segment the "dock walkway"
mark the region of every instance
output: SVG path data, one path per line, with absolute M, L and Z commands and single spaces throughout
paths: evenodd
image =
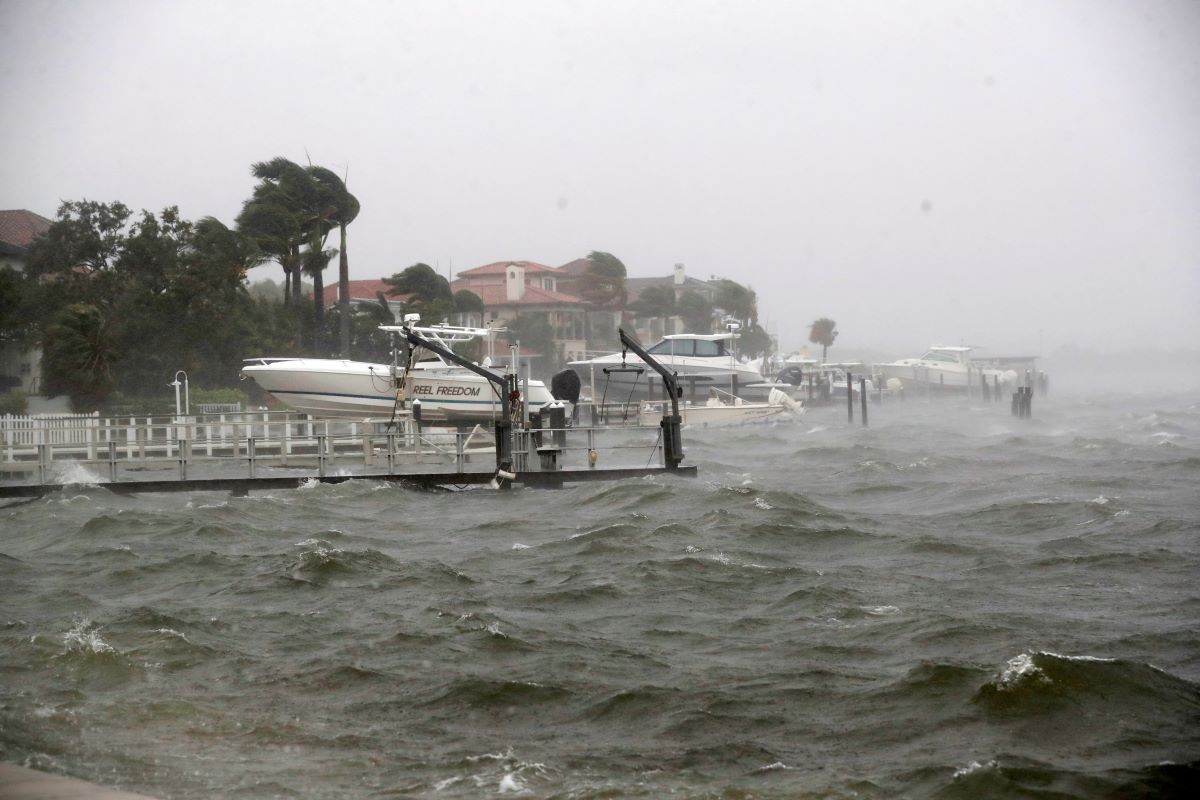
M 65 429 L 47 425 L 6 431 L 0 446 L 0 498 L 37 497 L 62 490 L 63 486 L 98 486 L 115 492 L 228 491 L 241 494 L 257 489 L 294 488 L 306 482 L 335 483 L 356 479 L 373 479 L 427 487 L 487 484 L 502 476 L 502 484 L 557 488 L 568 482 L 623 479 L 664 472 L 693 477 L 696 468 L 667 463 L 660 426 L 638 425 L 576 427 L 559 420 L 556 427 L 540 417 L 530 426 L 509 429 L 511 466 L 500 473 L 496 431 L 477 425 L 470 429 L 428 428 L 411 420 L 315 420 L 287 415 L 253 414 L 234 419 L 175 418 L 156 420 L 87 418 L 86 425 Z

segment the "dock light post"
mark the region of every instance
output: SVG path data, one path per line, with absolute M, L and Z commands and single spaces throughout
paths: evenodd
M 180 386 L 184 386 L 184 404 L 182 414 L 190 414 L 190 394 L 187 373 L 183 370 L 178 370 L 175 374 L 173 382 L 166 385 L 174 387 L 175 393 L 175 397 L 176 413 L 177 417 L 181 415 L 180 400 Z M 179 378 L 182 374 L 183 380 L 182 385 Z

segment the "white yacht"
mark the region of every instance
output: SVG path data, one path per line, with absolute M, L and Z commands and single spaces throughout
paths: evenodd
M 973 347 L 933 345 L 920 358 L 911 358 L 875 365 L 876 371 L 890 387 L 895 380 L 906 388 L 922 388 L 956 390 L 960 391 L 980 383 L 981 378 L 986 378 L 989 385 L 1010 383 L 1016 379 L 1016 373 L 1010 370 L 998 370 L 973 363 L 970 356 Z
M 685 398 L 707 398 L 710 389 L 717 389 L 747 399 L 766 399 L 773 388 L 791 393 L 793 385 L 767 381 L 753 365 L 738 361 L 732 348 L 737 333 L 727 332 L 719 334 L 680 334 L 668 335 L 646 350 L 661 364 L 676 373 Z M 588 360 L 570 362 L 570 366 L 579 372 L 583 385 L 592 387 L 593 403 L 606 397 L 608 402 L 624 402 L 629 396 L 655 398 L 661 391 L 661 383 L 641 359 L 632 354 L 624 355 L 620 352 Z
M 289 407 L 319 417 L 362 418 L 390 416 L 401 400 L 410 408 L 413 400 L 420 400 L 422 421 L 469 424 L 490 421 L 500 414 L 501 404 L 493 384 L 481 376 L 425 350 L 417 350 L 411 367 L 335 359 L 297 358 L 248 358 L 241 372 Z M 447 346 L 473 338 L 489 336 L 496 331 L 448 326 L 412 327 L 412 329 Z M 554 401 L 543 381 L 529 380 L 527 404 L 532 412 Z M 384 330 L 399 332 L 398 326 L 380 326 Z

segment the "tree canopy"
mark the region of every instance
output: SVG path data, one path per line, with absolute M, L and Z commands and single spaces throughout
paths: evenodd
M 652 317 L 670 317 L 676 315 L 676 300 L 674 287 L 667 285 L 652 285 L 641 291 L 634 302 L 630 304 L 630 310 L 639 316 Z
M 579 280 L 580 295 L 587 302 L 597 308 L 624 308 L 627 295 L 625 287 L 626 267 L 618 258 L 608 252 L 594 251 L 587 256 L 588 266 Z
M 822 359 L 823 363 L 826 359 L 828 348 L 832 346 L 838 335 L 836 328 L 836 322 L 829 318 L 821 317 L 813 322 L 810 329 L 809 342 L 823 346 Z
M 721 279 L 716 282 L 716 288 L 713 305 L 741 322 L 746 326 L 757 324 L 757 302 L 756 293 L 751 289 L 731 280 Z
M 315 165 L 301 166 L 281 156 L 253 164 L 250 172 L 258 181 L 237 219 L 238 229 L 253 241 L 261 254 L 261 262 L 278 262 L 285 274 L 285 303 L 301 303 L 301 276 L 306 273 L 313 281 L 312 327 L 315 350 L 324 351 L 324 271 L 334 256 L 339 256 L 339 306 L 348 306 L 348 265 L 346 253 L 346 226 L 356 218 L 360 210 L 359 202 L 347 189 L 343 180 L 329 169 Z M 339 347 L 344 357 L 349 357 L 350 316 L 344 307 L 339 323 Z M 327 237 L 335 228 L 340 230 L 340 249 L 326 248 Z
M 680 295 L 677 305 L 677 314 L 681 317 L 688 332 L 693 333 L 707 334 L 712 332 L 713 322 L 713 305 L 705 297 L 695 290 L 686 290 Z
M 296 352 L 298 342 L 288 333 L 293 321 L 250 297 L 245 288 L 245 271 L 260 258 L 255 243 L 211 217 L 193 223 L 182 219 L 173 206 L 157 214 L 145 211 L 136 216 L 122 203 L 64 202 L 48 232 L 31 244 L 27 272 L 5 276 L 14 289 L 3 300 L 19 305 L 14 315 L 43 347 L 43 392 L 68 394 L 79 411 L 95 409 L 115 390 L 128 394 L 155 395 L 177 369 L 184 369 L 196 386 L 234 385 L 242 359 L 257 351 L 282 356 Z

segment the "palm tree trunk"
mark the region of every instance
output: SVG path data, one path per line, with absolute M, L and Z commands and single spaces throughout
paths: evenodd
M 287 266 L 283 264 L 283 269 L 285 273 L 285 279 L 283 289 L 283 301 L 284 307 L 290 306 L 291 294 L 292 270 Z
M 350 323 L 349 300 L 349 286 L 346 225 L 342 223 L 340 230 L 339 272 L 338 295 L 340 349 L 342 358 L 350 358 Z
M 317 270 L 313 272 L 314 292 L 314 306 L 313 310 L 314 322 L 314 330 L 313 334 L 314 348 L 317 355 L 321 356 L 325 355 L 324 340 L 324 297 L 323 270 Z

